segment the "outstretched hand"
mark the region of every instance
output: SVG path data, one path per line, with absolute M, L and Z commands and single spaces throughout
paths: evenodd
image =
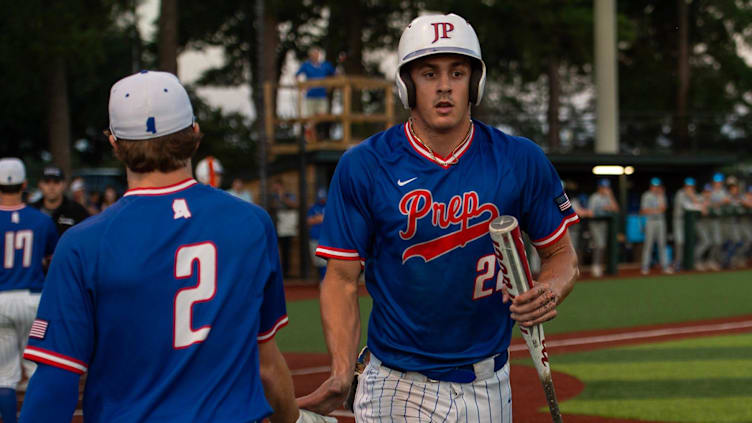
M 353 375 L 351 372 L 349 376 L 339 377 L 332 375 L 325 381 L 313 392 L 297 399 L 298 408 L 310 410 L 318 414 L 327 415 L 336 409 L 342 406 L 347 397 L 352 381 Z
M 506 303 L 511 300 L 510 310 L 511 314 L 511 318 L 518 322 L 521 326 L 530 327 L 551 320 L 557 316 L 557 312 L 556 308 L 559 302 L 560 297 L 549 282 L 541 282 L 533 281 L 533 288 L 517 296 L 513 300 L 506 289 L 507 288 L 503 288 L 503 302 Z

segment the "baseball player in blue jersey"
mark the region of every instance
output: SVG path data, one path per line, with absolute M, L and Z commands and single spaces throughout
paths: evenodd
M 44 279 L 44 266 L 52 254 L 58 239 L 57 230 L 52 220 L 44 214 L 22 202 L 22 192 L 26 185 L 25 168 L 21 160 L 14 158 L 2 158 L 0 162 L 0 228 L 3 266 L 0 275 L 0 415 L 5 423 L 16 422 L 16 386 L 22 378 L 21 358 L 30 330 L 34 333 L 38 328 L 32 328 Z
M 412 21 L 402 34 L 398 50 L 397 90 L 404 105 L 411 110 L 409 121 L 377 134 L 345 153 L 339 162 L 330 187 L 324 223 L 317 254 L 330 259 L 320 295 L 323 327 L 331 358 L 331 375 L 318 389 L 300 400 L 298 404 L 325 414 L 341 404 L 351 385 L 360 334 L 357 278 L 364 264 L 366 285 L 374 301 L 368 328 L 370 362 L 360 377 L 354 401 L 356 421 L 447 421 L 512 422 L 508 351 L 514 321 L 527 326 L 555 318 L 557 305 L 571 292 L 577 273 L 577 261 L 566 227 L 579 220 L 561 186 L 559 176 L 540 148 L 527 139 L 511 136 L 470 118 L 470 105 L 480 103 L 485 81 L 485 68 L 475 30 L 461 17 L 454 14 L 423 16 Z M 488 229 L 489 221 L 503 214 L 515 215 L 542 257 L 542 269 L 533 289 L 510 302 L 497 269 Z
M 86 422 L 257 422 L 273 413 L 271 421 L 294 422 L 298 417 L 289 372 L 273 337 L 287 322 L 275 233 L 270 218 L 262 209 L 208 186 L 199 184 L 191 177 L 191 160 L 201 137 L 187 93 L 174 74 L 146 71 L 122 79 L 111 88 L 109 107 L 110 121 L 109 140 L 117 157 L 126 164 L 129 189 L 113 206 L 67 231 L 61 239 L 47 276 L 38 315 L 24 356 L 41 364 L 31 381 L 21 415 L 22 422 L 70 422 L 78 397 L 79 375 L 88 373 L 82 405 Z

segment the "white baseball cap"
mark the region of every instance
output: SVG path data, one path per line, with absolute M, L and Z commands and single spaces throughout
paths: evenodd
M 2 158 L 0 161 L 0 185 L 15 185 L 22 184 L 26 179 L 25 167 L 22 161 L 17 158 Z
M 86 187 L 84 181 L 81 179 L 77 178 L 72 181 L 70 188 L 71 192 L 77 192 L 75 191 L 85 190 Z
M 126 77 L 115 83 L 111 89 L 109 103 L 110 131 L 117 138 L 133 140 L 142 140 L 154 138 L 174 133 L 184 129 L 192 125 L 194 121 L 194 113 L 187 92 L 175 75 L 165 72 L 143 70 L 136 74 Z

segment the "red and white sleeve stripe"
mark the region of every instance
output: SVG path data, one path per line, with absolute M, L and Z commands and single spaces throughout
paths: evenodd
M 354 261 L 356 260 L 363 261 L 359 254 L 356 250 L 343 249 L 332 247 L 323 246 L 319 245 L 316 250 L 316 255 L 322 257 L 338 259 L 345 260 L 350 260 Z
M 266 342 L 272 339 L 281 328 L 287 325 L 289 321 L 287 315 L 284 315 L 274 324 L 272 328 L 268 330 L 257 335 L 257 342 L 262 343 Z
M 533 240 L 532 243 L 535 247 L 539 248 L 548 247 L 556 242 L 565 234 L 567 227 L 575 223 L 579 222 L 579 218 L 576 213 L 572 213 L 572 214 L 562 219 L 560 225 L 549 235 L 543 238 L 537 240 Z
M 71 357 L 67 356 L 51 351 L 37 347 L 31 346 L 27 346 L 22 357 L 29 360 L 54 366 L 78 374 L 82 374 L 86 372 L 89 366 L 84 362 Z

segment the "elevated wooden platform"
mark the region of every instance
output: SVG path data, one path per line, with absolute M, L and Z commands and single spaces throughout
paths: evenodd
M 267 82 L 264 85 L 265 117 L 265 133 L 268 143 L 270 156 L 300 154 L 301 146 L 307 151 L 332 150 L 345 150 L 361 142 L 363 138 L 352 135 L 352 125 L 362 123 L 382 123 L 384 129 L 391 127 L 395 121 L 394 99 L 392 94 L 393 82 L 388 80 L 358 76 L 337 76 L 329 78 L 310 80 L 292 85 L 283 85 Z M 338 90 L 341 94 L 342 113 L 338 114 L 332 113 L 304 116 L 303 105 L 307 89 L 324 86 L 330 96 Z M 383 109 L 377 112 L 363 113 L 353 111 L 353 97 L 364 91 L 383 91 Z M 281 117 L 277 115 L 276 101 L 280 90 L 297 90 L 297 98 L 296 117 Z M 339 139 L 318 139 L 315 130 L 305 128 L 312 128 L 321 123 L 330 123 L 341 124 L 343 136 Z M 299 125 L 298 133 L 305 134 L 305 143 L 295 139 L 280 140 L 277 136 L 279 126 L 289 127 Z

